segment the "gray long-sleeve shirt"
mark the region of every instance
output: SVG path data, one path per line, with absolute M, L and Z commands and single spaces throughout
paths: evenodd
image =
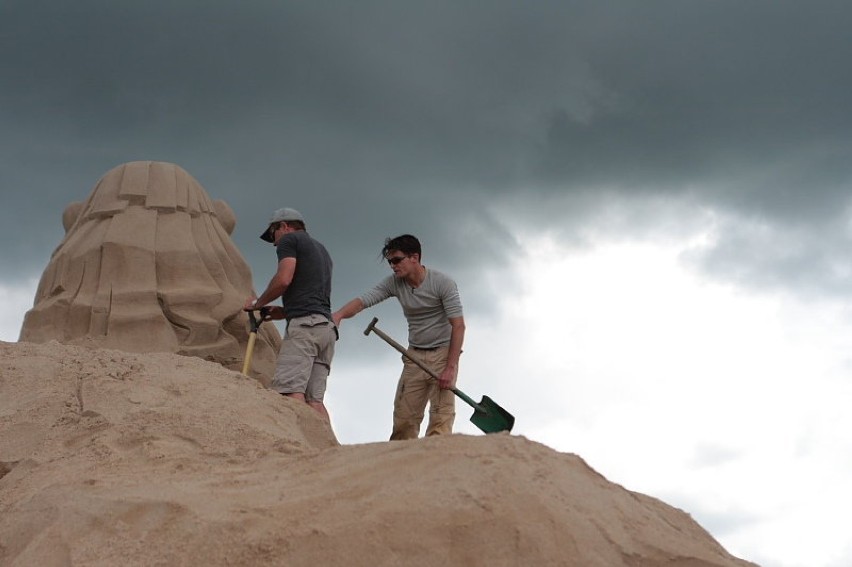
M 453 279 L 437 270 L 427 269 L 425 279 L 418 288 L 412 288 L 401 278 L 388 276 L 359 298 L 366 309 L 392 296 L 397 297 L 401 305 L 408 324 L 409 334 L 409 345 L 421 348 L 429 348 L 449 345 L 452 329 L 447 319 L 464 316 L 457 285 Z

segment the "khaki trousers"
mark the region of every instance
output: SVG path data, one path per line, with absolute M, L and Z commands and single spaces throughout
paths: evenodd
M 282 394 L 302 393 L 308 402 L 322 402 L 326 389 L 337 336 L 333 323 L 320 314 L 313 314 L 302 317 L 289 319 L 285 335 L 282 340 L 276 364 L 275 372 L 270 388 Z
M 451 434 L 455 416 L 455 396 L 451 390 L 443 390 L 439 388 L 436 380 L 414 363 L 402 356 L 404 367 L 398 383 L 394 404 L 392 440 L 417 439 L 427 403 L 430 407 L 426 436 L 446 434 Z M 425 365 L 440 374 L 447 364 L 448 347 L 440 347 L 433 351 L 411 349 Z

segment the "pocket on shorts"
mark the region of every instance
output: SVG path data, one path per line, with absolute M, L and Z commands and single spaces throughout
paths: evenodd
M 291 320 L 288 324 L 288 335 L 291 329 L 297 334 L 303 333 L 306 336 L 313 337 L 315 340 L 336 342 L 339 338 L 337 327 L 330 320 L 319 314 L 314 314 L 302 317 Z
M 293 321 L 299 326 L 304 327 L 310 328 L 312 327 L 323 326 L 333 324 L 328 319 L 321 315 L 317 314 L 312 314 L 312 315 L 301 317 Z

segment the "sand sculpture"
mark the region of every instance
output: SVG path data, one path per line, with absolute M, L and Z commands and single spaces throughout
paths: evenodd
M 167 352 L 200 357 L 240 371 L 248 338 L 248 319 L 241 306 L 252 291 L 252 277 L 247 264 L 229 236 L 236 225 L 233 210 L 222 200 L 212 201 L 198 182 L 182 168 L 171 163 L 140 161 L 117 166 L 102 177 L 84 203 L 70 203 L 61 216 L 66 235 L 52 255 L 39 284 L 33 308 L 26 314 L 19 340 L 40 343 L 49 341 L 137 352 Z M 252 376 L 268 385 L 281 336 L 272 324 L 261 326 L 252 358 Z

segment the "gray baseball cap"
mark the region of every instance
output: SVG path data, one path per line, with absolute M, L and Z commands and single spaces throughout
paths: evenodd
M 304 218 L 297 210 L 285 207 L 276 210 L 272 215 L 269 221 L 269 224 L 264 232 L 259 236 L 263 240 L 272 243 L 274 240 L 272 232 L 270 228 L 273 223 L 292 221 L 300 221 L 304 223 Z

